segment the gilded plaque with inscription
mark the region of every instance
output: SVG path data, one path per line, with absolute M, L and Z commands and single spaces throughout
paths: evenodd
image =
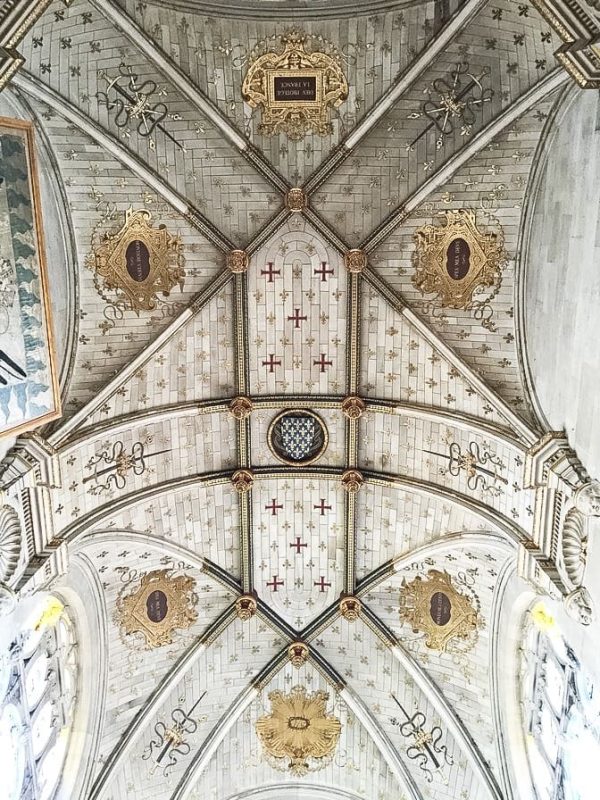
M 415 234 L 416 249 L 414 257 L 415 269 L 413 284 L 424 294 L 433 293 L 437 294 L 437 303 L 443 307 L 466 309 L 472 308 L 474 304 L 489 303 L 490 297 L 500 286 L 503 268 L 508 257 L 503 247 L 503 234 L 498 225 L 492 230 L 483 231 L 478 225 L 475 212 L 467 209 L 445 212 L 441 224 L 423 226 Z
M 105 234 L 88 259 L 88 264 L 104 282 L 104 289 L 113 291 L 135 311 L 150 310 L 156 307 L 158 294 L 168 296 L 175 285 L 183 288 L 185 274 L 182 244 L 178 237 L 170 234 L 163 224 L 153 228 L 150 212 L 144 209 L 135 211 L 130 207 L 126 213 L 124 225 L 117 232 Z
M 134 591 L 129 592 L 129 585 L 122 591 L 117 600 L 116 618 L 126 636 L 142 634 L 149 649 L 172 643 L 175 630 L 189 627 L 197 619 L 195 587 L 195 579 L 186 575 L 173 575 L 171 570 L 164 569 L 154 571 L 141 576 L 140 583 Z
M 243 82 L 242 93 L 244 100 L 252 107 L 262 107 L 262 117 L 259 130 L 262 134 L 272 135 L 283 132 L 296 141 L 310 132 L 325 135 L 332 131 L 332 125 L 329 119 L 329 108 L 338 106 L 348 97 L 348 85 L 337 57 L 321 52 L 306 52 L 305 47 L 305 37 L 294 32 L 282 37 L 283 49 L 280 53 L 271 51 L 257 57 L 251 64 Z
M 478 611 L 471 598 L 456 589 L 448 573 L 433 569 L 428 571 L 426 579 L 419 576 L 409 583 L 404 583 L 401 591 L 399 612 L 401 621 L 405 621 L 411 625 L 413 632 L 426 634 L 426 643 L 429 648 L 437 650 L 445 650 L 452 639 L 458 638 L 467 639 L 477 632 L 480 622 Z

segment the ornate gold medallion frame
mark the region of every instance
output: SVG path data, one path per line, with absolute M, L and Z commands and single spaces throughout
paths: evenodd
M 128 595 L 126 587 L 117 598 L 116 619 L 125 635 L 140 633 L 145 637 L 147 647 L 153 649 L 173 642 L 173 634 L 176 629 L 184 629 L 190 627 L 197 618 L 197 612 L 194 607 L 198 601 L 194 591 L 195 579 L 185 575 L 173 576 L 171 570 L 164 569 L 150 572 L 142 576 L 138 588 Z
M 507 254 L 503 247 L 503 233 L 499 225 L 495 232 L 483 232 L 478 228 L 475 211 L 464 209 L 445 213 L 441 224 L 424 226 L 415 232 L 416 251 L 414 255 L 415 272 L 413 276 L 413 283 L 423 294 L 436 293 L 440 306 L 461 309 L 473 308 L 475 293 L 482 295 L 482 301 L 488 304 L 491 297 L 484 298 L 485 287 L 491 287 L 497 291 L 501 284 L 502 270 L 507 260 Z
M 399 613 L 401 620 L 410 624 L 414 633 L 426 633 L 426 646 L 435 650 L 445 651 L 451 639 L 460 638 L 465 639 L 476 633 L 480 625 L 479 615 L 470 598 L 458 591 L 454 586 L 448 573 L 433 569 L 428 571 L 426 580 L 419 576 L 409 583 L 404 582 L 401 590 Z
M 328 717 L 326 706 L 328 694 L 320 690 L 308 695 L 305 686 L 295 686 L 288 695 L 276 690 L 270 693 L 271 713 L 258 719 L 255 724 L 257 733 L 266 754 L 277 769 L 289 770 L 294 775 L 301 776 L 325 766 L 333 755 L 340 736 L 341 726 L 340 720 L 332 715 Z
M 106 233 L 88 260 L 88 264 L 104 281 L 104 289 L 113 290 L 129 304 L 130 308 L 138 313 L 143 310 L 151 310 L 157 306 L 156 296 L 159 292 L 168 297 L 173 287 L 178 284 L 183 289 L 185 273 L 184 268 L 183 246 L 179 238 L 170 234 L 164 225 L 153 228 L 150 212 L 144 209 L 135 212 L 130 206 L 126 213 L 124 225 L 116 233 Z
M 299 140 L 309 132 L 325 135 L 332 131 L 332 125 L 328 118 L 329 108 L 339 106 L 348 97 L 348 85 L 337 58 L 322 52 L 305 52 L 305 36 L 297 33 L 290 33 L 282 38 L 283 50 L 279 52 L 270 51 L 257 57 L 251 64 L 242 84 L 242 97 L 252 108 L 262 106 L 262 117 L 259 132 L 270 136 L 282 132 L 291 139 Z

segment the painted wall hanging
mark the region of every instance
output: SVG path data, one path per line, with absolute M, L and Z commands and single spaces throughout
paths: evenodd
M 40 199 L 35 158 L 34 134 L 31 124 L 23 121 L 0 118 L 0 435 L 12 435 L 44 424 L 60 416 L 60 399 L 53 342 L 48 281 L 46 270 Z
M 436 297 L 430 305 L 459 309 L 474 310 L 476 316 L 487 328 L 492 314 L 490 303 L 500 288 L 503 270 L 508 258 L 503 246 L 504 238 L 501 227 L 497 225 L 491 230 L 483 232 L 478 225 L 475 212 L 467 209 L 444 212 L 440 225 L 426 225 L 415 232 L 416 250 L 413 257 L 415 269 L 413 284 L 424 294 L 435 293 Z
M 124 225 L 115 233 L 105 233 L 88 258 L 87 264 L 103 281 L 103 287 L 97 287 L 102 294 L 102 289 L 113 292 L 138 314 L 144 310 L 153 310 L 157 305 L 157 295 L 168 297 L 172 289 L 178 284 L 183 289 L 185 274 L 184 265 L 183 246 L 179 238 L 170 234 L 164 225 L 153 227 L 150 212 L 144 209 L 135 211 L 130 207 L 126 212 Z
M 295 686 L 288 695 L 276 690 L 270 693 L 271 713 L 258 719 L 256 723 L 256 731 L 270 763 L 277 769 L 301 776 L 325 766 L 333 756 L 341 731 L 341 723 L 337 717 L 327 715 L 326 704 L 329 696 L 326 692 L 318 691 L 308 695 L 304 686 Z
M 171 570 L 164 569 L 150 572 L 141 576 L 140 585 L 132 592 L 128 593 L 130 583 L 125 587 L 117 598 L 116 620 L 126 636 L 138 633 L 144 636 L 147 648 L 156 648 L 173 642 L 173 633 L 178 629 L 189 628 L 197 618 L 197 597 L 194 591 L 195 579 L 186 575 L 174 576 Z
M 242 90 L 243 99 L 253 108 L 262 107 L 262 117 L 258 132 L 269 135 L 284 132 L 290 139 L 299 140 L 309 132 L 324 135 L 332 132 L 332 125 L 329 119 L 329 108 L 341 105 L 348 95 L 348 85 L 337 58 L 322 52 L 305 52 L 305 36 L 298 33 L 290 33 L 282 37 L 283 50 L 279 52 L 270 51 L 259 56 L 253 60 L 243 81 Z
M 449 574 L 431 568 L 424 580 L 420 575 L 408 583 L 403 581 L 400 597 L 399 615 L 401 620 L 410 624 L 414 633 L 424 633 L 426 637 L 426 644 L 430 649 L 445 651 L 453 639 L 468 639 L 473 644 L 481 623 L 474 599 L 458 591 L 455 587 Z

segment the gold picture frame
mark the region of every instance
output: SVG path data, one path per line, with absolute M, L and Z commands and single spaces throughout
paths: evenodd
M 0 218 L 4 217 L 7 224 L 0 226 L 0 386 L 0 437 L 13 436 L 49 423 L 62 415 L 51 309 L 36 152 L 34 124 L 25 120 L 0 117 Z

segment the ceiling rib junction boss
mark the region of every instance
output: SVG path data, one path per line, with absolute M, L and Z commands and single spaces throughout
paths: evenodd
M 19 438 L 4 461 L 0 569 L 6 595 L 46 589 L 64 600 L 95 668 L 81 670 L 80 725 L 90 744 L 64 776 L 66 791 L 79 800 L 231 798 L 291 796 L 429 800 L 516 800 L 515 772 L 498 697 L 498 641 L 494 638 L 504 596 L 546 595 L 562 602 L 575 621 L 588 624 L 592 613 L 585 572 L 588 517 L 598 513 L 597 489 L 563 434 L 544 430 L 528 392 L 520 327 L 519 244 L 538 145 L 571 86 L 574 63 L 592 69 L 593 44 L 569 56 L 569 69 L 555 65 L 561 38 L 547 9 L 509 2 L 379 3 L 373 10 L 284 21 L 264 17 L 261 3 L 248 3 L 248 17 L 220 16 L 209 2 L 48 2 L 0 21 L 3 94 L 13 115 L 32 121 L 64 211 L 77 291 L 64 321 L 63 418 L 51 428 Z

